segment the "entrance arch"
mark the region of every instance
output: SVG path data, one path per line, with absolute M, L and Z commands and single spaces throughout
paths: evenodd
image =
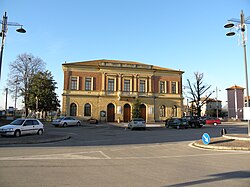
M 122 111 L 124 111 L 123 116 L 123 121 L 125 122 L 129 122 L 131 119 L 131 106 L 129 104 L 125 104 L 124 106 L 124 110 Z
M 143 118 L 146 122 L 146 106 L 143 104 L 141 104 L 140 107 L 140 117 Z
M 114 122 L 115 120 L 115 108 L 114 104 L 111 103 L 107 105 L 107 121 L 110 122 Z

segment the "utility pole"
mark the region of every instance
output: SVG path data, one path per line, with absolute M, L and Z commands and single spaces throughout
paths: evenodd
M 6 88 L 5 91 L 6 91 L 6 95 L 5 106 L 5 111 L 7 115 L 7 106 L 8 92 L 8 88 Z

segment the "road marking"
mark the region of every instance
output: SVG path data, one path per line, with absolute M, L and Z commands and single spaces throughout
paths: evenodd
M 102 151 L 90 151 L 88 152 L 80 152 L 74 153 L 56 154 L 40 155 L 30 156 L 22 156 L 6 157 L 2 157 L 1 156 L 0 161 L 8 161 L 29 160 L 65 160 L 69 159 L 70 160 L 75 159 L 96 160 L 105 160 L 109 159 L 116 160 L 129 160 L 148 159 L 156 159 L 177 158 L 198 157 L 212 156 L 233 155 L 235 155 L 250 154 L 250 152 L 226 152 L 218 153 L 218 152 L 203 154 L 194 154 L 176 155 L 172 155 L 152 156 L 138 156 L 118 157 L 114 157 L 112 158 Z
M 85 152 L 69 153 L 55 154 L 41 155 L 27 156 L 23 156 L 5 157 L 1 157 L 0 159 L 1 161 L 14 160 L 47 160 L 49 159 L 54 160 L 63 159 L 112 159 L 106 154 L 105 154 L 101 151 L 88 151 L 90 152 Z

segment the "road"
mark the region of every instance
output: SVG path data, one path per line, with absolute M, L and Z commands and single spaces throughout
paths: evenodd
M 230 151 L 216 151 L 197 149 L 190 146 L 190 143 L 195 139 L 200 139 L 203 132 L 208 132 L 212 136 L 219 135 L 219 131 L 221 127 L 206 127 L 202 129 L 192 129 L 182 130 L 159 128 L 152 128 L 145 131 L 130 131 L 120 128 L 106 125 L 99 127 L 73 127 L 62 129 L 52 129 L 50 132 L 65 133 L 65 130 L 72 135 L 71 139 L 66 141 L 39 145 L 31 145 L 15 147 L 4 147 L 0 148 L 0 180 L 1 186 L 250 186 L 250 152 Z M 246 128 L 242 126 L 225 125 L 226 128 L 236 132 L 246 131 Z

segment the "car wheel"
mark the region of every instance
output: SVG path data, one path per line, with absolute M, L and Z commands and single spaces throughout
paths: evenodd
M 80 126 L 82 124 L 79 122 L 77 122 L 77 126 Z
M 43 130 L 41 129 L 39 129 L 37 133 L 38 135 L 42 135 L 43 134 Z
M 16 130 L 14 134 L 15 137 L 20 137 L 21 133 L 20 130 Z
M 67 123 L 63 123 L 63 127 L 66 127 L 67 125 Z
M 193 122 L 191 125 L 192 128 L 195 128 L 196 126 Z
M 214 126 L 217 126 L 217 124 L 218 123 L 214 122 Z
M 180 129 L 180 126 L 178 124 L 176 128 L 179 129 Z

